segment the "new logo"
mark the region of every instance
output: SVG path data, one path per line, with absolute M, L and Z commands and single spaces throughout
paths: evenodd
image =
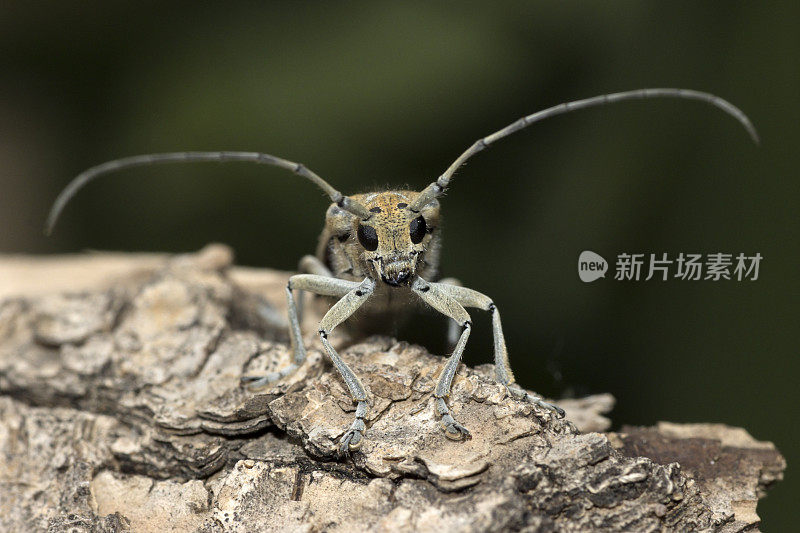
M 588 250 L 581 253 L 578 260 L 578 272 L 580 279 L 584 282 L 592 282 L 604 276 L 608 269 L 608 264 L 604 258 L 598 254 Z

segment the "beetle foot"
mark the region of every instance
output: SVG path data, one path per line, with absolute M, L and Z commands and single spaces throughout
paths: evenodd
M 549 410 L 556 414 L 557 418 L 562 419 L 565 415 L 565 411 L 561 408 L 544 400 L 537 395 L 534 395 L 524 390 L 515 384 L 507 384 L 506 388 L 510 396 L 518 400 L 523 400 Z
M 436 397 L 436 412 L 441 417 L 440 422 L 447 438 L 458 441 L 471 439 L 471 434 L 464 426 L 455 421 L 451 413 L 443 398 Z
M 298 365 L 292 364 L 280 371 L 271 373 L 261 376 L 256 376 L 248 375 L 240 377 L 240 382 L 249 389 L 254 389 L 266 386 L 267 385 L 276 382 L 294 372 L 298 369 Z
M 362 418 L 356 418 L 349 430 L 342 436 L 340 443 L 340 453 L 344 455 L 359 448 L 363 442 L 363 432 L 367 429 Z

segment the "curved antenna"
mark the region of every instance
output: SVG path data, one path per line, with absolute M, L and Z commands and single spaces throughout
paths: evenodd
M 250 162 L 275 166 L 286 169 L 314 183 L 328 195 L 332 201 L 342 208 L 362 219 L 368 219 L 371 215 L 364 205 L 340 192 L 319 176 L 301 164 L 263 153 L 253 152 L 215 151 L 211 152 L 181 152 L 140 155 L 109 161 L 84 171 L 72 180 L 61 192 L 52 206 L 47 219 L 45 233 L 50 234 L 64 208 L 73 196 L 85 185 L 99 176 L 128 168 L 166 163 L 203 162 Z
M 738 108 L 729 102 L 713 94 L 693 90 L 676 88 L 647 88 L 603 95 L 564 103 L 545 109 L 524 117 L 500 130 L 478 140 L 456 159 L 441 176 L 422 191 L 417 199 L 409 208 L 417 211 L 443 194 L 456 170 L 470 158 L 493 143 L 535 123 L 550 117 L 586 108 L 629 100 L 657 98 L 675 98 L 697 100 L 713 105 L 735 118 L 746 130 L 755 143 L 759 144 L 758 134 L 747 116 Z

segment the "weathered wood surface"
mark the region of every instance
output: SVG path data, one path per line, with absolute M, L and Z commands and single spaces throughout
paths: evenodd
M 337 440 L 350 424 L 354 406 L 310 334 L 308 361 L 297 373 L 259 392 L 246 391 L 238 382 L 242 374 L 274 370 L 288 364 L 291 356 L 278 318 L 263 319 L 264 304 L 281 318 L 286 273 L 231 267 L 231 253 L 223 246 L 211 246 L 197 254 L 180 256 L 119 254 L 42 258 L 0 258 L 0 476 L 0 530 L 5 531 L 409 531 L 687 531 L 743 531 L 759 527 L 756 505 L 768 486 L 782 477 L 785 461 L 771 443 L 756 441 L 741 429 L 711 424 L 687 425 L 666 424 L 605 434 L 613 398 L 607 395 L 558 402 L 568 413 L 565 422 L 534 406 L 514 401 L 491 378 L 491 366 L 460 368 L 454 382 L 452 407 L 457 418 L 471 430 L 473 439 L 461 443 L 448 440 L 438 426 L 429 399 L 444 360 L 416 346 L 378 336 L 342 349 L 342 355 L 371 391 L 371 408 L 364 446 L 349 458 L 338 457 Z

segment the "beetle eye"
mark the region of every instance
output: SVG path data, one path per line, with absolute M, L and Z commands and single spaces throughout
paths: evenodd
M 378 238 L 375 230 L 372 226 L 358 224 L 357 237 L 362 246 L 369 251 L 373 251 L 377 249 L 378 245 Z
M 422 215 L 411 221 L 409 229 L 410 229 L 410 235 L 412 243 L 419 244 L 423 239 L 427 231 L 427 227 L 426 222 Z

